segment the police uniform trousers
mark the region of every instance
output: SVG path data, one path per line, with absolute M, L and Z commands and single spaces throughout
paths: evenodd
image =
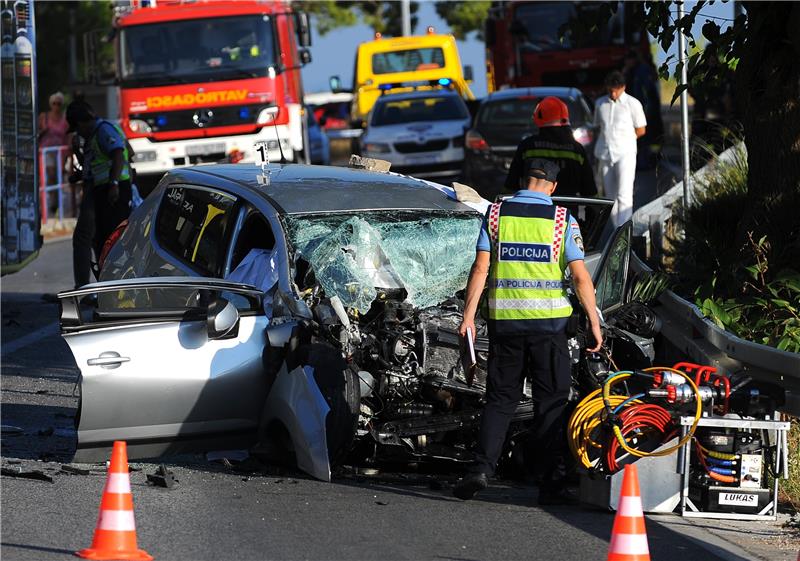
M 571 368 L 566 336 L 563 332 L 554 334 L 492 335 L 490 339 L 486 399 L 476 453 L 476 461 L 471 471 L 493 475 L 505 442 L 511 420 L 522 396 L 522 387 L 526 376 L 531 380 L 535 417 L 532 438 L 535 471 L 541 479 L 540 486 L 558 491 L 563 485 L 567 447 L 565 430 L 566 426 L 567 404 L 571 383 Z
M 77 221 L 73 234 L 73 271 L 76 288 L 92 282 L 91 275 L 92 250 L 94 250 L 95 258 L 99 258 L 104 243 L 117 226 L 130 215 L 131 189 L 131 184 L 129 180 L 119 181 L 119 198 L 115 204 L 111 204 L 108 200 L 108 184 L 99 185 L 92 188 L 84 184 L 82 197 Z

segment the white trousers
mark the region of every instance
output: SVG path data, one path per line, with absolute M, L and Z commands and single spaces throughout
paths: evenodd
M 636 152 L 624 156 L 616 162 L 605 160 L 599 160 L 599 171 L 603 186 L 605 197 L 614 201 L 611 215 L 611 219 L 615 227 L 622 225 L 631 218 L 633 210 L 633 196 L 636 166 Z

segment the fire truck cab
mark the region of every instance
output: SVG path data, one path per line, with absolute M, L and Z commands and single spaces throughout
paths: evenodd
M 121 125 L 135 152 L 135 166 L 139 175 L 159 176 L 174 167 L 223 161 L 253 161 L 255 141 L 266 141 L 270 159 L 277 161 L 282 156 L 295 161 L 303 148 L 302 89 L 300 68 L 309 61 L 310 31 L 306 14 L 292 11 L 288 2 L 249 0 L 245 1 L 203 0 L 192 2 L 152 0 L 136 2 L 117 11 L 114 22 Z

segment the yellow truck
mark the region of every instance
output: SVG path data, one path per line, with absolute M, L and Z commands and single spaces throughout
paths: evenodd
M 353 126 L 363 128 L 366 118 L 379 96 L 387 89 L 392 88 L 391 92 L 424 88 L 429 84 L 431 88 L 445 86 L 451 87 L 467 101 L 476 99 L 468 86 L 473 77 L 470 65 L 462 69 L 455 38 L 451 35 L 436 34 L 430 26 L 426 35 L 400 37 L 384 39 L 376 32 L 374 40 L 362 43 L 358 47 L 355 62 L 351 116 Z M 335 91 L 340 89 L 339 77 L 331 77 L 331 88 Z

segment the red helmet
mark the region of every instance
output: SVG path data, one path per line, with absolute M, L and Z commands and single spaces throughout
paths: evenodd
M 549 96 L 541 100 L 534 109 L 533 120 L 537 127 L 569 126 L 569 114 L 567 106 L 561 99 L 553 96 Z

